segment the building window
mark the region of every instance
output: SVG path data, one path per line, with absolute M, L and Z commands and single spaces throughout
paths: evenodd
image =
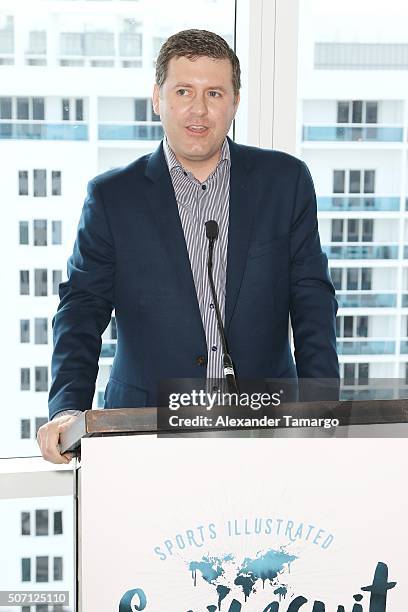
M 35 318 L 34 322 L 35 324 L 35 341 L 34 339 L 35 344 L 48 344 L 48 318 Z
M 12 119 L 12 98 L 10 97 L 0 97 L 0 119 Z
M 63 558 L 61 557 L 54 557 L 53 570 L 53 577 L 55 581 L 63 580 Z
M 29 271 L 27 270 L 20 270 L 20 295 L 29 295 Z
M 339 101 L 337 104 L 337 123 L 377 123 L 378 111 L 378 101 L 370 101 L 354 100 L 352 101 Z
M 39 428 L 43 425 L 48 422 L 48 419 L 44 417 L 36 417 L 35 420 L 35 438 L 36 438 Z
M 343 170 L 334 170 L 333 173 L 333 193 L 344 193 L 345 191 L 345 171 Z
M 332 242 L 339 242 L 343 241 L 343 234 L 344 220 L 342 219 L 332 219 L 331 225 L 332 231 L 332 236 L 331 238 Z
M 331 268 L 330 271 L 331 278 L 334 286 L 336 290 L 341 290 L 342 288 L 342 275 L 343 269 L 341 268 Z
M 42 509 L 37 509 L 35 512 L 36 535 L 37 536 L 41 536 L 48 535 L 48 510 Z
M 147 99 L 145 98 L 136 98 L 134 102 L 134 113 L 135 121 L 147 121 Z
M 24 196 L 28 195 L 28 171 L 19 171 L 18 174 L 18 183 L 19 189 L 18 191 L 19 195 L 24 195 Z
M 21 535 L 30 535 L 30 512 L 21 512 Z
M 61 245 L 62 243 L 62 222 L 58 220 L 54 221 L 52 221 L 52 244 L 57 245 Z
M 35 97 L 37 98 L 32 98 L 32 118 L 35 120 L 44 120 L 45 116 L 45 113 L 44 98 Z
M 343 337 L 347 338 L 356 337 L 368 337 L 368 316 L 338 316 L 336 319 L 336 333 L 337 337 Z
M 55 511 L 54 514 L 54 522 L 53 529 L 54 535 L 62 535 L 63 533 L 62 518 L 62 511 Z
M 19 224 L 19 244 L 22 245 L 28 245 L 29 243 L 29 226 L 28 221 L 20 221 Z
M 23 343 L 29 343 L 30 341 L 30 320 L 24 319 L 20 321 L 20 342 Z
M 34 220 L 34 246 L 47 246 L 47 220 L 43 219 Z
M 116 318 L 117 317 L 113 316 L 111 318 L 111 338 L 112 340 L 116 340 L 117 338 L 117 331 Z
M 361 271 L 361 289 L 364 290 L 371 290 L 372 288 L 372 269 L 370 268 L 362 268 Z
M 70 117 L 70 100 L 68 99 L 63 99 L 62 102 L 62 120 L 66 120 L 69 121 Z
M 369 380 L 369 364 L 367 363 L 359 363 L 358 366 L 358 384 L 361 385 L 367 385 Z
M 375 170 L 333 170 L 333 193 L 348 193 L 352 194 L 369 193 L 375 193 Z
M 17 119 L 22 120 L 28 120 L 29 118 L 29 99 L 24 97 L 25 98 L 17 98 Z
M 35 366 L 35 392 L 41 392 L 48 391 L 48 366 Z
M 52 179 L 51 192 L 53 196 L 60 196 L 61 194 L 61 171 L 52 171 L 51 175 Z
M 31 427 L 30 420 L 28 419 L 21 419 L 20 424 L 21 422 L 21 439 L 30 439 L 31 433 Z
M 40 556 L 36 558 L 36 582 L 49 582 L 48 561 L 48 556 Z
M 76 99 L 75 102 L 75 117 L 76 121 L 83 121 L 84 117 L 83 108 L 83 99 Z
M 358 279 L 359 273 L 358 268 L 348 268 L 347 271 L 347 290 L 357 290 L 358 288 Z
M 362 241 L 365 242 L 369 242 L 373 241 L 373 237 L 374 221 L 373 219 L 363 219 L 362 222 Z
M 46 178 L 46 169 L 35 169 L 33 174 L 34 178 L 34 197 L 46 197 L 47 193 Z
M 29 558 L 22 558 L 21 561 L 21 572 L 22 578 L 20 579 L 24 582 L 31 581 L 31 559 Z
M 20 390 L 23 391 L 29 391 L 30 389 L 30 369 L 28 368 L 21 368 L 20 371 Z
M 53 290 L 53 295 L 58 295 L 59 291 L 59 285 L 62 281 L 62 271 L 60 270 L 53 270 L 52 276 Z
M 47 296 L 47 284 L 48 280 L 47 273 L 47 269 L 35 269 L 35 296 Z

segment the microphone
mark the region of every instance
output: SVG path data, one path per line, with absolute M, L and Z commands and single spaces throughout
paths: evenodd
M 215 240 L 218 238 L 219 230 L 218 223 L 214 220 L 210 220 L 205 223 L 207 240 L 209 240 L 209 246 L 207 267 L 210 286 L 216 314 L 218 328 L 221 339 L 223 354 L 223 368 L 225 377 L 227 382 L 228 392 L 239 395 L 234 369 L 231 357 L 229 353 L 225 332 L 220 311 L 214 283 L 212 271 L 213 265 L 213 252 Z

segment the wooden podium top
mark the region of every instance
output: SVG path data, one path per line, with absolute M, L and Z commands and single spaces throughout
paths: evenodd
M 61 452 L 78 448 L 83 437 L 131 434 L 179 434 L 203 432 L 245 430 L 254 430 L 254 427 L 211 427 L 178 427 L 176 431 L 170 427 L 164 428 L 158 425 L 158 412 L 161 408 L 148 408 L 100 409 L 86 410 L 61 436 L 60 445 Z M 284 403 L 269 410 L 268 416 L 275 418 L 281 418 L 285 415 L 290 415 L 294 418 L 322 418 L 339 419 L 340 426 L 408 424 L 408 399 L 397 399 L 399 400 L 339 401 Z M 215 406 L 212 410 L 218 416 L 240 416 L 241 407 L 221 406 Z M 186 416 L 186 407 L 174 412 Z M 254 410 L 254 417 L 258 416 Z

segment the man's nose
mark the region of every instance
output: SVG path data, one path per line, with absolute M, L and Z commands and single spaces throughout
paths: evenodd
M 195 95 L 192 100 L 191 109 L 194 113 L 196 113 L 200 115 L 207 113 L 207 107 L 205 95 L 201 95 Z

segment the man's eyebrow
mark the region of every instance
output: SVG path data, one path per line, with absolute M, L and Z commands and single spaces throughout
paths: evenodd
M 188 87 L 192 88 L 195 86 L 189 83 L 179 82 L 174 85 L 174 88 L 181 87 Z M 207 87 L 207 89 L 214 90 L 220 90 L 224 92 L 227 90 L 221 85 L 215 85 Z

